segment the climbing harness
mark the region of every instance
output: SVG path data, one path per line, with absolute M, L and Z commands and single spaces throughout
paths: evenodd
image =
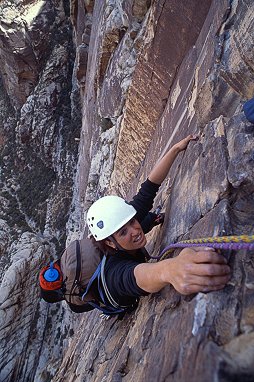
M 172 252 L 177 248 L 195 247 L 204 246 L 213 248 L 217 249 L 230 250 L 239 250 L 243 249 L 250 250 L 254 249 L 254 235 L 241 235 L 239 236 L 223 236 L 211 237 L 195 239 L 186 240 L 175 243 L 169 245 L 157 256 L 150 256 L 151 259 L 161 260 L 162 257 L 165 257 Z

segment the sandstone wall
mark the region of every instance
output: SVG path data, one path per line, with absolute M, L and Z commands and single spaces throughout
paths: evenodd
M 190 144 L 187 151 L 178 158 L 157 197 L 156 204 L 161 204 L 167 213 L 163 228 L 157 228 L 150 236 L 149 250 L 155 254 L 171 241 L 184 238 L 223 234 L 253 234 L 254 199 L 253 154 L 254 143 L 253 126 L 247 122 L 242 112 L 242 103 L 254 95 L 253 19 L 254 3 L 250 0 L 189 0 L 122 0 L 74 0 L 69 3 L 56 1 L 2 2 L 0 20 L 1 80 L 0 103 L 1 212 L 0 229 L 1 302 L 0 309 L 1 335 L 0 380 L 9 381 L 63 382 L 122 381 L 253 381 L 254 350 L 253 272 L 252 255 L 244 251 L 228 253 L 233 274 L 231 281 L 223 291 L 183 298 L 170 287 L 157 294 L 142 299 L 137 310 L 120 321 L 115 319 L 101 320 L 98 311 L 80 315 L 72 314 L 65 305 L 51 307 L 39 301 L 36 285 L 37 270 L 45 260 L 57 253 L 64 244 L 66 232 L 68 241 L 83 235 L 86 210 L 94 200 L 106 193 L 116 193 L 130 199 L 158 159 L 175 142 L 190 133 L 199 134 L 200 140 Z
M 167 214 L 164 228 L 151 235 L 150 250 L 155 252 L 173 240 L 184 238 L 223 234 L 253 233 L 253 127 L 246 121 L 242 111 L 242 103 L 253 95 L 253 55 L 250 47 L 253 43 L 253 4 L 249 1 L 202 2 L 202 9 L 199 2 L 154 1 L 146 12 L 141 28 L 134 40 L 135 50 L 140 37 L 134 71 L 129 69 L 129 84 L 127 93 L 123 92 L 125 67 L 119 71 L 123 56 L 125 66 L 134 52 L 125 53 L 129 34 L 133 37 L 130 20 L 124 35 L 111 55 L 103 82 L 97 85 L 92 107 L 89 89 L 84 99 L 83 132 L 93 126 L 93 148 L 82 149 L 90 153 L 91 171 L 86 173 L 88 181 L 85 191 L 80 185 L 80 192 L 85 201 L 84 211 L 89 203 L 107 190 L 131 197 L 154 163 L 173 143 L 192 132 L 201 136 L 178 160 L 158 195 L 157 202 L 163 205 Z M 54 381 L 205 381 L 237 381 L 252 380 L 253 368 L 253 329 L 252 254 L 240 252 L 228 254 L 233 273 L 230 283 L 223 291 L 182 298 L 171 288 L 165 288 L 161 293 L 143 299 L 137 311 L 123 320 L 97 321 L 98 314 L 94 312 L 84 317 Z M 105 169 L 109 164 L 109 133 L 117 131 L 118 138 L 113 169 L 105 182 Z M 96 36 L 102 38 L 99 46 L 102 51 L 109 39 L 106 33 L 108 26 L 101 20 L 96 29 Z M 86 123 L 91 108 L 106 120 L 103 125 Z M 96 63 L 98 74 L 102 64 L 97 50 L 90 49 L 92 72 Z M 123 18 L 127 10 L 133 9 L 134 2 L 129 1 L 129 7 L 118 9 Z M 90 80 L 96 83 L 96 73 Z M 104 15 L 108 12 L 104 4 Z M 115 150 L 113 141 L 110 149 Z M 99 15 L 99 2 L 96 9 Z

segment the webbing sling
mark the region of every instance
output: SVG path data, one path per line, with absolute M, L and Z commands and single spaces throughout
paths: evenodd
M 125 310 L 126 309 L 122 308 L 117 309 L 116 307 L 112 306 L 112 307 L 107 304 L 104 297 L 102 287 L 101 289 L 100 281 L 101 273 L 104 272 L 104 267 L 106 259 L 104 255 L 103 259 L 98 266 L 96 270 L 92 276 L 87 286 L 85 291 L 82 296 L 82 301 L 89 291 L 94 281 L 97 279 L 98 287 L 99 294 L 105 307 L 93 301 L 88 301 L 87 303 L 103 312 L 104 314 L 108 315 L 112 314 L 116 314 L 124 312 Z M 112 296 L 110 294 L 111 298 L 112 300 Z
M 122 309 L 122 311 L 126 308 L 128 308 L 128 306 L 120 305 L 114 300 L 108 289 L 105 278 L 105 274 L 104 270 L 106 261 L 106 256 L 104 256 L 102 260 L 101 267 L 101 271 L 100 275 L 102 284 L 103 285 L 103 289 L 109 302 L 114 308 L 118 309 Z M 101 288 L 100 289 L 101 291 Z

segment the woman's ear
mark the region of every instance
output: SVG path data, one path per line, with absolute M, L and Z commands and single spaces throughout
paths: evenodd
M 112 248 L 115 249 L 117 249 L 116 245 L 110 240 L 108 239 L 105 240 L 106 245 L 107 245 Z

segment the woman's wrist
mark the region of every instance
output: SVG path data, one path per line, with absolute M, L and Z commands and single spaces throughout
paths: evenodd
M 172 153 L 174 153 L 176 156 L 182 151 L 176 143 L 175 145 L 173 145 L 171 149 Z
M 166 259 L 161 262 L 157 263 L 161 265 L 161 267 L 159 277 L 161 284 L 167 285 L 168 284 L 172 284 L 172 270 L 173 266 L 174 258 L 170 259 Z

